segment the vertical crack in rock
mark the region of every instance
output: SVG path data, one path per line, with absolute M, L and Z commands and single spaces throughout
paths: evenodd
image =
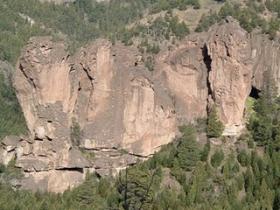
M 20 70 L 29 83 L 33 86 L 34 89 L 36 89 L 36 86 L 33 78 L 28 77 L 28 76 L 24 70 L 23 66 L 20 64 L 19 67 Z
M 202 49 L 203 61 L 207 69 L 207 82 L 208 96 L 213 97 L 211 86 L 209 79 L 209 74 L 212 69 L 211 70 L 212 59 L 208 53 L 208 49 L 206 44 L 205 44 Z
M 83 67 L 82 68 L 86 74 L 90 81 L 93 88 L 93 82 L 94 78 L 90 75 L 87 68 L 82 65 L 84 64 L 81 63 L 79 64 Z
M 80 63 L 81 66 L 86 75 L 90 82 L 91 88 L 89 97 L 88 104 L 86 107 L 87 112 L 88 114 L 90 107 L 91 102 L 92 104 L 92 98 L 94 97 L 92 97 L 94 93 L 94 82 L 95 78 L 90 75 L 89 70 L 88 68 L 83 65 L 83 63 Z M 79 88 L 80 89 L 82 87 L 79 87 Z M 80 85 L 80 83 L 78 84 Z

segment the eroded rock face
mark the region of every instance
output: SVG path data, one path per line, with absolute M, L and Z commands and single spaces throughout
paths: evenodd
M 230 24 L 224 24 L 209 31 L 210 35 L 206 43 L 205 49 L 205 53 L 209 60 L 209 82 L 211 97 L 218 109 L 220 117 L 224 124 L 226 129 L 225 132 L 233 131 L 241 127 L 242 123 L 245 105 L 245 102 L 251 90 L 251 81 L 253 73 L 252 70 L 253 64 L 251 60 L 251 47 L 247 32 L 241 29 L 238 23 L 233 22 Z
M 214 27 L 208 32 L 209 36 L 206 43 L 207 54 L 210 60 L 209 77 L 209 83 L 210 103 L 216 103 L 219 112 L 220 118 L 225 125 L 224 135 L 237 135 L 244 126 L 243 122 L 245 102 L 253 87 L 260 92 L 268 83 L 275 88 L 278 94 L 280 93 L 280 63 L 279 59 L 280 53 L 279 46 L 279 42 L 269 40 L 267 36 L 259 34 L 249 34 L 239 26 L 237 22 L 230 17 L 225 24 Z
M 38 1 L 45 2 L 51 2 L 57 4 L 65 4 L 75 2 L 75 0 L 40 0 Z
M 206 110 L 208 93 L 207 88 L 207 69 L 203 61 L 202 47 L 196 47 L 202 44 L 201 40 L 189 40 L 181 47 L 159 56 L 157 64 L 157 69 L 154 73 L 147 71 L 137 50 L 119 44 L 112 46 L 108 41 L 100 40 L 80 50 L 72 57 L 67 54 L 63 43 L 53 43 L 48 37 L 32 38 L 20 58 L 15 76 L 15 86 L 19 100 L 23 110 L 32 139 L 32 154 L 17 159 L 17 166 L 24 169 L 26 176 L 23 186 L 28 188 L 28 183 L 45 181 L 43 189 L 59 192 L 63 189 L 45 187 L 57 185 L 48 183 L 55 175 L 64 173 L 69 177 L 69 170 L 79 173 L 83 178 L 83 170 L 87 168 L 93 168 L 100 174 L 116 173 L 120 169 L 136 162 L 139 157 L 146 158 L 158 150 L 160 146 L 168 143 L 173 140 L 176 134 L 178 125 L 207 115 Z M 93 161 L 87 162 L 78 148 L 95 151 L 96 155 Z M 78 142 L 71 139 L 73 132 L 78 132 Z M 74 183 L 68 182 L 65 186 L 75 186 L 77 174 L 73 177 Z M 73 131 L 74 121 L 79 131 Z
M 253 72 L 253 81 L 252 85 L 258 89 L 261 90 L 266 83 L 270 82 L 271 83 L 275 83 L 272 85 L 274 85 L 278 94 L 280 94 L 280 62 L 279 58 L 280 54 L 280 45 L 278 41 L 274 41 L 268 40 L 266 36 L 262 35 L 253 36 L 252 37 L 251 41 L 252 51 L 252 59 L 254 63 Z
M 203 118 L 207 116 L 207 100 L 208 96 L 207 77 L 207 67 L 204 61 L 203 48 L 204 44 L 203 40 L 204 36 L 200 37 L 190 36 L 188 39 L 182 42 L 179 47 L 167 52 L 163 52 L 158 58 L 157 67 L 158 80 L 162 82 L 163 89 L 168 92 L 170 98 L 171 98 L 176 118 L 179 123 L 184 123 L 191 122 L 198 118 Z
M 32 154 L 17 159 L 17 166 L 24 169 L 26 176 L 23 187 L 33 182 L 48 182 L 43 186 L 54 186 L 54 188 L 44 187 L 44 189 L 60 192 L 63 187 L 57 188 L 55 184 L 50 184 L 51 180 L 55 180 L 53 176 L 66 174 L 68 182 L 65 186 L 74 186 L 77 181 L 82 179 L 76 177 L 78 172 L 83 177 L 83 170 L 87 168 L 94 168 L 99 173 L 115 173 L 114 171 L 136 162 L 135 156 L 149 156 L 158 150 L 160 146 L 169 142 L 175 137 L 176 127 L 176 117 L 173 105 L 167 93 L 163 92 L 155 82 L 152 74 L 146 70 L 135 48 L 127 48 L 121 45 L 113 46 L 107 41 L 101 40 L 79 50 L 74 56 L 69 56 L 65 51 L 64 43 L 54 43 L 47 37 L 31 39 L 19 61 L 14 80 L 17 94 L 25 116 L 32 140 Z M 95 150 L 101 154 L 96 157 L 94 161 L 86 161 L 79 148 L 86 150 Z M 108 163 L 102 165 L 100 159 L 106 157 L 104 149 L 109 155 L 116 151 L 124 150 L 125 153 L 116 152 L 119 158 L 107 158 Z M 74 183 L 70 182 L 72 174 Z M 75 175 L 68 171 L 75 171 Z M 76 140 L 72 140 L 76 134 Z
M 16 165 L 24 170 L 25 178 L 22 183 L 24 188 L 61 192 L 80 183 L 84 179 L 85 171 L 95 171 L 101 175 L 115 174 L 128 165 L 133 164 L 140 158 L 145 159 L 158 150 L 162 144 L 166 144 L 173 140 L 177 132 L 178 125 L 194 121 L 198 118 L 207 118 L 207 109 L 215 104 L 220 118 L 226 126 L 225 135 L 237 135 L 243 125 L 243 117 L 245 102 L 253 86 L 260 89 L 265 82 L 264 75 L 268 65 L 272 69 L 271 73 L 276 82 L 280 79 L 277 56 L 280 50 L 265 38 L 255 44 L 255 40 L 259 40 L 259 36 L 251 37 L 234 20 L 230 19 L 226 23 L 212 27 L 209 32 L 189 36 L 176 47 L 160 53 L 155 59 L 155 69 L 152 73 L 146 69 L 136 48 L 124 46 L 120 44 L 113 45 L 105 40 L 99 40 L 79 50 L 70 57 L 63 42 L 55 43 L 48 37 L 33 38 L 22 52 L 14 80 L 18 98 L 24 113 L 30 133 L 29 139 L 21 142 L 14 148 L 9 151 L 5 145 L 2 149 L 6 150 L 6 156 L 1 159 L 7 162 L 11 155 L 16 155 L 17 159 Z M 268 56 L 270 51 L 274 52 L 270 59 L 261 61 Z M 59 185 L 62 179 L 66 180 L 63 185 Z M 94 153 L 94 158 L 90 157 Z

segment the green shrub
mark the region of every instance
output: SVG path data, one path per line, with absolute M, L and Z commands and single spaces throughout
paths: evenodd
M 153 57 L 152 56 L 148 56 L 146 60 L 145 61 L 145 66 L 149 71 L 153 71 L 154 69 L 154 62 L 155 62 Z
M 211 165 L 215 168 L 219 167 L 221 164 L 224 158 L 224 154 L 222 150 L 218 150 L 212 155 L 211 160 Z
M 222 172 L 223 174 L 226 179 L 230 179 L 234 177 L 239 171 L 239 164 L 237 163 L 235 158 L 233 154 L 230 154 L 228 158 L 226 160 L 222 168 Z
M 208 160 L 208 156 L 210 151 L 210 143 L 208 140 L 207 142 L 204 146 L 203 151 L 201 153 L 201 161 L 207 161 Z
M 243 150 L 237 155 L 237 158 L 238 160 L 241 165 L 242 166 L 244 167 L 249 165 L 250 163 L 250 156 L 245 152 L 247 151 Z
M 82 136 L 82 132 L 79 124 L 74 117 L 72 120 L 71 130 L 70 137 L 71 141 L 74 146 L 79 146 L 81 142 Z
M 26 134 L 27 130 L 25 119 L 21 110 L 21 108 L 16 97 L 14 89 L 12 87 L 11 81 L 9 81 L 9 78 L 5 79 L 3 74 L 1 72 L 0 75 L 0 140 L 4 137 L 8 135 L 15 135 Z
M 146 52 L 148 53 L 157 54 L 160 52 L 160 48 L 158 44 L 151 44 L 153 45 L 148 44 Z

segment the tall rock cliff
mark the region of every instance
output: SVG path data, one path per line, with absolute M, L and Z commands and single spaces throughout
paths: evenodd
M 274 43 L 259 35 L 253 36 L 248 34 L 232 18 L 223 24 L 213 26 L 208 33 L 190 35 L 176 47 L 160 53 L 156 58 L 154 72 L 147 71 L 140 55 L 135 47 L 127 47 L 120 44 L 113 45 L 105 40 L 98 40 L 79 50 L 73 55 L 68 55 L 64 43 L 52 41 L 50 37 L 32 38 L 26 47 L 22 52 L 14 79 L 18 98 L 23 110 L 30 133 L 29 137 L 16 138 L 7 137 L 2 146 L 5 156 L 1 158 L 7 162 L 14 155 L 18 156 L 16 165 L 24 170 L 25 177 L 21 183 L 24 188 L 61 192 L 80 183 L 84 178 L 86 171 L 95 171 L 101 175 L 117 173 L 121 169 L 136 162 L 140 158 L 147 158 L 162 146 L 173 140 L 176 135 L 178 125 L 194 121 L 199 118 L 205 118 L 209 107 L 216 105 L 220 118 L 226 126 L 224 135 L 237 135 L 244 126 L 243 117 L 246 99 L 250 93 L 252 86 L 260 90 L 265 82 L 264 76 L 268 70 L 277 83 L 279 79 L 279 67 L 277 57 L 279 49 Z M 94 152 L 94 158 L 88 157 Z
M 241 29 L 239 25 L 234 22 L 230 24 L 224 24 L 217 28 L 212 28 L 209 32 L 210 37 L 206 40 L 205 55 L 209 63 L 209 76 L 208 74 L 209 91 L 211 99 L 218 108 L 220 118 L 225 125 L 225 134 L 229 134 L 238 132 L 238 130 L 242 129 L 242 122 L 245 105 L 245 102 L 251 90 L 252 68 L 253 65 L 251 61 L 251 48 L 249 38 L 247 32 Z

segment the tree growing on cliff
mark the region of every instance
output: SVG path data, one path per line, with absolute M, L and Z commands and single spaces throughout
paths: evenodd
M 198 144 L 196 140 L 196 136 L 195 129 L 190 125 L 186 126 L 181 126 L 179 129 L 180 131 L 183 135 L 180 140 L 180 142 L 177 147 L 177 152 L 176 156 L 178 159 L 178 163 L 179 167 L 187 171 L 191 171 L 196 165 L 197 163 L 200 159 L 200 152 Z
M 215 106 L 210 110 L 207 123 L 207 136 L 211 138 L 217 138 L 221 136 L 224 129 L 224 124 L 223 126 L 222 122 L 218 119 L 217 110 Z
M 74 146 L 79 146 L 80 144 L 80 143 L 82 136 L 82 132 L 79 124 L 75 118 L 73 118 L 72 121 L 71 130 L 70 137 L 71 141 Z

